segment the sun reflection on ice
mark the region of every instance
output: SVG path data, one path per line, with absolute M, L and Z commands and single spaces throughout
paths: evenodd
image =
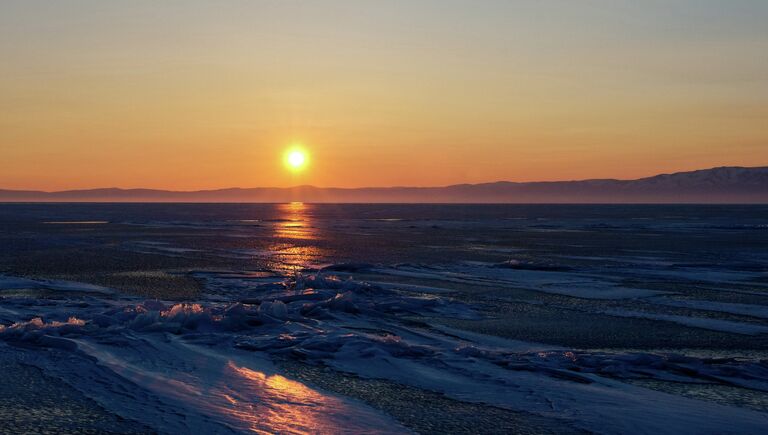
M 239 400 L 231 395 L 225 395 L 231 405 L 229 414 L 248 423 L 252 432 L 265 434 L 280 433 L 305 434 L 336 433 L 340 428 L 339 423 L 330 414 L 343 415 L 349 411 L 344 403 L 332 396 L 322 394 L 300 383 L 276 374 L 270 375 L 244 367 L 239 366 L 230 360 L 225 369 L 228 373 L 235 376 L 239 392 L 257 391 L 260 397 L 269 399 L 252 401 L 245 398 Z
M 291 273 L 316 263 L 324 257 L 325 251 L 312 242 L 320 238 L 317 229 L 314 225 L 311 212 L 311 206 L 300 202 L 291 202 L 293 203 L 278 204 L 277 209 L 280 214 L 273 227 L 273 238 L 278 240 L 268 248 L 276 262 L 272 267 L 277 270 Z
M 309 213 L 309 207 L 301 202 L 292 202 L 284 204 L 278 204 L 277 209 L 280 213 L 280 220 L 276 222 L 274 236 L 281 238 L 304 240 L 312 240 L 318 238 L 312 226 L 311 216 Z
M 181 340 L 153 340 L 144 343 L 153 350 L 126 357 L 122 349 L 92 343 L 85 340 L 77 340 L 79 348 L 115 373 L 157 396 L 164 402 L 173 404 L 180 413 L 190 412 L 183 424 L 199 433 L 221 433 L 220 429 L 225 427 L 239 433 L 282 434 L 393 433 L 404 433 L 403 429 L 388 417 L 364 405 L 316 390 L 274 372 L 269 364 L 257 357 L 246 366 L 241 360 L 236 361 L 210 349 L 186 344 Z M 183 360 L 183 370 L 168 370 L 177 365 Z

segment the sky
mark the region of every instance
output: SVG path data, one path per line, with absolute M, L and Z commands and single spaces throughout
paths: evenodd
M 1 0 L 0 5 L 0 188 L 54 190 L 101 187 L 156 188 L 182 190 L 310 184 L 318 186 L 435 186 L 462 183 L 640 177 L 661 173 L 728 165 L 753 166 L 768 164 L 768 0 L 604 0 L 557 1 L 445 0 L 205 1 Z M 309 153 L 309 163 L 303 171 L 288 171 L 282 162 L 285 151 L 298 143 Z

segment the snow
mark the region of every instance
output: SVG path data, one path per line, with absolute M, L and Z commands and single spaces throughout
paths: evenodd
M 762 433 L 768 425 L 768 414 L 661 393 L 621 382 L 639 378 L 691 383 L 714 382 L 768 391 L 768 369 L 762 361 L 696 358 L 670 354 L 602 352 L 564 348 L 490 337 L 446 327 L 417 327 L 401 319 L 413 314 L 478 319 L 474 307 L 425 293 L 420 287 L 383 286 L 325 273 L 299 274 L 287 279 L 263 274 L 201 273 L 206 282 L 234 298 L 228 302 L 205 299 L 192 303 L 103 298 L 90 285 L 59 281 L 42 281 L 2 276 L 1 288 L 44 288 L 85 293 L 88 304 L 51 304 L 44 300 L 7 296 L 2 300 L 5 315 L 16 319 L 0 328 L 0 341 L 49 350 L 36 364 L 67 379 L 107 408 L 170 432 L 298 432 L 401 433 L 407 431 L 396 422 L 365 405 L 295 381 L 272 365 L 270 356 L 294 358 L 368 378 L 381 378 L 438 392 L 452 398 L 564 418 L 577 428 L 602 433 Z M 647 315 L 655 319 L 744 334 L 763 333 L 768 329 L 760 325 L 676 316 Z M 454 272 L 407 267 L 383 270 L 470 281 L 477 279 L 473 266 Z M 522 273 L 535 275 L 536 271 L 504 270 L 501 275 L 491 274 L 490 283 Z M 628 311 L 611 311 L 612 316 L 643 316 L 647 314 Z
M 764 334 L 768 333 L 768 326 L 710 318 L 692 317 L 685 316 L 642 312 L 618 309 L 602 311 L 605 314 L 621 317 L 631 317 L 666 321 L 688 326 L 705 329 L 739 334 L 750 335 Z
M 484 286 L 500 286 L 520 288 L 535 291 L 588 299 L 631 299 L 658 296 L 671 293 L 662 291 L 634 288 L 623 286 L 616 280 L 584 273 L 556 272 L 545 270 L 516 269 L 503 267 L 476 262 L 468 263 L 450 270 L 437 270 L 433 268 L 405 265 L 394 268 L 378 268 L 373 270 L 382 274 L 415 278 L 420 278 Z
M 61 291 L 69 291 L 90 293 L 115 294 L 114 290 L 105 287 L 82 283 L 78 283 L 69 281 L 57 280 L 35 280 L 18 277 L 14 277 L 5 275 L 0 275 L 0 290 L 20 290 L 37 289 Z
M 695 309 L 700 310 L 713 311 L 741 315 L 759 318 L 768 319 L 768 306 L 762 305 L 756 305 L 696 300 L 686 300 L 658 299 L 651 302 L 662 305 Z

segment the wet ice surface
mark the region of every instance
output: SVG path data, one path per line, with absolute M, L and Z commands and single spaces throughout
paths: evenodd
M 273 362 L 289 360 L 359 377 L 389 381 L 443 394 L 452 400 L 529 413 L 552 420 L 553 426 L 607 433 L 635 432 L 654 433 L 762 433 L 768 425 L 764 396 L 768 393 L 768 342 L 767 209 L 763 207 L 671 207 L 317 206 L 294 204 L 267 206 L 24 206 L 0 212 L 6 246 L 20 248 L 2 262 L 7 273 L 0 278 L 0 340 L 41 353 L 36 365 L 62 379 L 113 412 L 165 432 L 406 432 L 410 429 L 374 407 L 297 380 Z M 137 297 L 110 287 L 111 280 L 137 273 L 186 278 L 200 284 L 200 293 L 182 302 Z M 65 254 L 68 249 L 87 257 L 128 259 L 137 264 L 93 266 Z M 67 225 L 39 228 L 31 221 L 109 221 L 96 227 Z

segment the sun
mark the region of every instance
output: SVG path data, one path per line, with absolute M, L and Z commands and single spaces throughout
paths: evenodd
M 292 167 L 296 168 L 300 167 L 304 164 L 306 159 L 304 153 L 297 151 L 292 151 L 288 156 L 288 162 Z
M 303 169 L 307 166 L 308 162 L 308 155 L 306 151 L 300 147 L 294 146 L 286 151 L 284 159 L 284 162 L 287 168 L 293 171 L 299 171 Z

